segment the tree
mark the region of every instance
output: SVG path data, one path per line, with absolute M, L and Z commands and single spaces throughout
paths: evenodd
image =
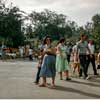
M 99 27 L 100 27 L 100 14 L 97 14 L 93 16 L 92 19 L 94 28 Z
M 39 13 L 37 12 L 32 12 L 29 16 L 34 27 L 34 33 L 36 33 L 39 39 L 41 39 L 47 35 L 52 36 L 50 37 L 54 40 L 55 39 L 60 39 L 62 37 L 66 37 L 64 36 L 69 37 L 73 36 L 72 35 L 72 30 L 71 26 L 67 24 L 66 19 L 68 17 L 62 14 L 57 14 L 56 12 L 50 11 L 46 9 L 45 10 Z
M 9 46 L 18 47 L 18 46 L 23 44 L 24 40 L 24 35 L 21 29 L 22 23 L 23 23 L 22 16 L 20 9 L 16 7 L 12 6 L 12 4 L 9 5 L 9 7 L 6 7 L 6 2 L 2 1 L 2 2 L 0 1 L 1 2 L 0 5 L 0 37 L 4 38 L 5 42 L 5 44 Z
M 88 37 L 92 37 L 92 34 L 93 26 L 92 22 L 87 22 L 85 26 L 85 31 Z
M 92 17 L 93 25 L 93 30 L 92 34 L 94 38 L 96 45 L 97 43 L 97 48 L 100 48 L 100 14 L 97 14 Z

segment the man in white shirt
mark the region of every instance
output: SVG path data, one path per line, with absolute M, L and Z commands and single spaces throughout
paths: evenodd
M 95 47 L 93 43 L 93 40 L 91 39 L 89 39 L 88 47 L 90 50 L 91 54 L 90 55 L 88 51 L 87 54 L 87 65 L 86 70 L 88 73 L 88 68 L 91 61 L 91 63 L 93 68 L 94 74 L 95 75 L 99 75 L 97 73 L 95 61 Z
M 29 53 L 29 60 L 32 61 L 33 59 L 32 54 L 33 56 L 33 51 L 31 47 L 30 46 Z

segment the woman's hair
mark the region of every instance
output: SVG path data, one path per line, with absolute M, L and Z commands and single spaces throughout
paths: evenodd
M 50 43 L 51 41 L 50 37 L 48 36 L 46 36 L 43 41 L 43 45 L 45 45 L 48 38 L 49 39 L 50 39 Z
M 92 39 L 90 38 L 88 41 L 89 42 L 92 40 L 93 44 L 94 44 L 94 40 Z
M 65 42 L 65 40 L 66 39 L 62 38 L 59 43 Z

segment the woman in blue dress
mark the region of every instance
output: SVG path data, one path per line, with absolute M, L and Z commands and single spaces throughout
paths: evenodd
M 55 51 L 52 47 L 51 45 L 51 41 L 49 37 L 46 37 L 44 41 L 44 56 L 41 69 L 40 73 L 40 77 L 44 78 L 43 79 L 43 83 L 39 86 L 42 87 L 40 86 L 46 87 L 47 85 L 46 80 L 47 76 L 48 78 L 52 78 L 52 82 L 51 87 L 54 87 L 55 85 L 55 77 L 56 73 L 55 62 L 56 62 L 55 55 Z

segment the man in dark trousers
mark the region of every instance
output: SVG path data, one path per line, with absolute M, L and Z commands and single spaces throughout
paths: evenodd
M 93 43 L 93 40 L 91 39 L 89 39 L 88 48 L 89 48 L 91 52 L 91 56 L 89 52 L 87 52 L 87 63 L 86 70 L 88 73 L 88 68 L 91 61 L 91 63 L 93 68 L 94 74 L 95 75 L 99 75 L 97 73 L 95 61 L 95 47 Z
M 79 77 L 82 77 L 82 71 L 84 74 L 84 79 L 88 79 L 89 78 L 86 70 L 87 62 L 86 57 L 87 53 L 86 55 L 87 51 L 87 49 L 90 54 L 91 54 L 91 53 L 88 47 L 88 42 L 85 40 L 86 38 L 85 34 L 82 34 L 81 37 L 80 41 L 77 43 L 77 51 L 79 54 L 80 64 L 81 66 L 79 74 Z

